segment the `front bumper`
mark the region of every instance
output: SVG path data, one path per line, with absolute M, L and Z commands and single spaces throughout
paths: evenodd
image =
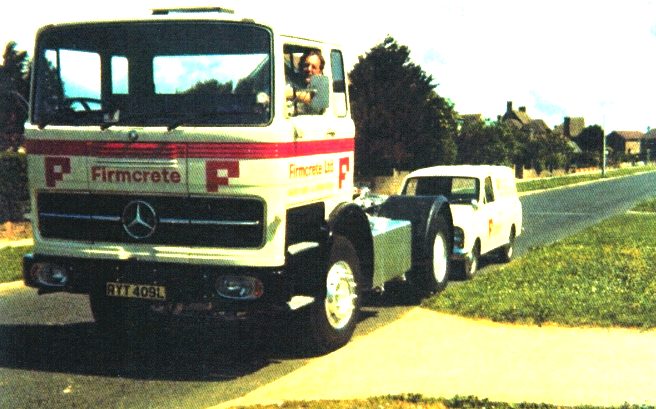
M 56 292 L 63 292 L 87 294 L 94 292 L 106 295 L 106 283 L 120 283 L 162 287 L 166 290 L 166 300 L 130 299 L 131 302 L 150 302 L 156 310 L 172 311 L 191 306 L 195 309 L 210 312 L 240 312 L 244 314 L 263 311 L 267 312 L 294 309 L 290 302 L 298 295 L 305 295 L 297 283 L 298 279 L 287 268 L 258 268 L 203 266 L 174 263 L 159 263 L 130 260 L 121 261 L 62 257 L 27 254 L 23 260 L 23 280 L 26 285 L 38 289 L 40 294 Z M 227 276 L 238 277 L 244 276 L 253 277 L 261 282 L 263 291 L 260 297 L 239 299 L 223 297 L 217 290 L 217 281 Z M 36 274 L 43 266 L 50 266 L 52 274 Z
M 466 250 L 463 248 L 461 248 L 454 246 L 453 250 L 451 254 L 450 259 L 453 261 L 467 261 L 471 260 L 472 256 L 471 255 L 471 250 Z

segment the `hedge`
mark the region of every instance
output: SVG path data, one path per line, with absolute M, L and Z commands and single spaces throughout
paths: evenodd
M 20 221 L 27 210 L 26 205 L 29 201 L 29 194 L 27 186 L 27 162 L 25 153 L 3 152 L 0 155 L 0 222 L 11 221 Z

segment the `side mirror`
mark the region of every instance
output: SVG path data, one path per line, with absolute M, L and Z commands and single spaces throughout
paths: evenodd
M 479 208 L 479 204 L 478 200 L 474 199 L 472 199 L 471 202 L 471 204 L 474 210 L 478 210 Z
M 309 88 L 313 90 L 313 96 L 312 100 L 309 105 L 311 112 L 316 113 L 322 113 L 328 108 L 329 102 L 329 80 L 327 76 L 323 75 L 315 75 L 310 78 Z

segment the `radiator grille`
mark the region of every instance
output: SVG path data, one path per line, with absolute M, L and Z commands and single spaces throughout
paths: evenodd
M 44 237 L 88 242 L 139 243 L 212 247 L 241 248 L 255 248 L 263 246 L 264 234 L 264 202 L 258 199 L 242 198 L 209 198 L 92 194 L 40 193 L 37 199 L 40 234 Z M 126 206 L 133 202 L 145 203 L 142 207 L 154 210 L 154 222 L 147 222 L 155 226 L 153 233 L 146 238 L 136 238 L 130 235 L 125 226 L 133 219 L 134 213 L 125 212 Z M 149 221 L 145 215 L 144 220 Z

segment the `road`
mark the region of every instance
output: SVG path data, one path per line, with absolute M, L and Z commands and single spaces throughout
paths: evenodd
M 238 325 L 206 333 L 192 327 L 179 328 L 176 333 L 158 332 L 147 337 L 133 336 L 123 343 L 111 342 L 96 333 L 85 296 L 60 294 L 39 297 L 30 288 L 0 295 L 0 407 L 24 408 L 99 407 L 183 407 L 187 408 L 206 407 L 237 397 L 299 368 L 313 358 L 304 356 L 291 346 L 294 342 L 283 330 L 275 337 L 253 336 L 252 328 Z M 522 198 L 525 217 L 525 232 L 517 243 L 517 254 L 521 255 L 534 246 L 552 242 L 613 214 L 627 210 L 636 202 L 653 195 L 656 184 L 656 172 L 621 179 L 530 195 Z M 384 298 L 366 306 L 356 337 L 394 321 L 410 307 L 392 304 Z

